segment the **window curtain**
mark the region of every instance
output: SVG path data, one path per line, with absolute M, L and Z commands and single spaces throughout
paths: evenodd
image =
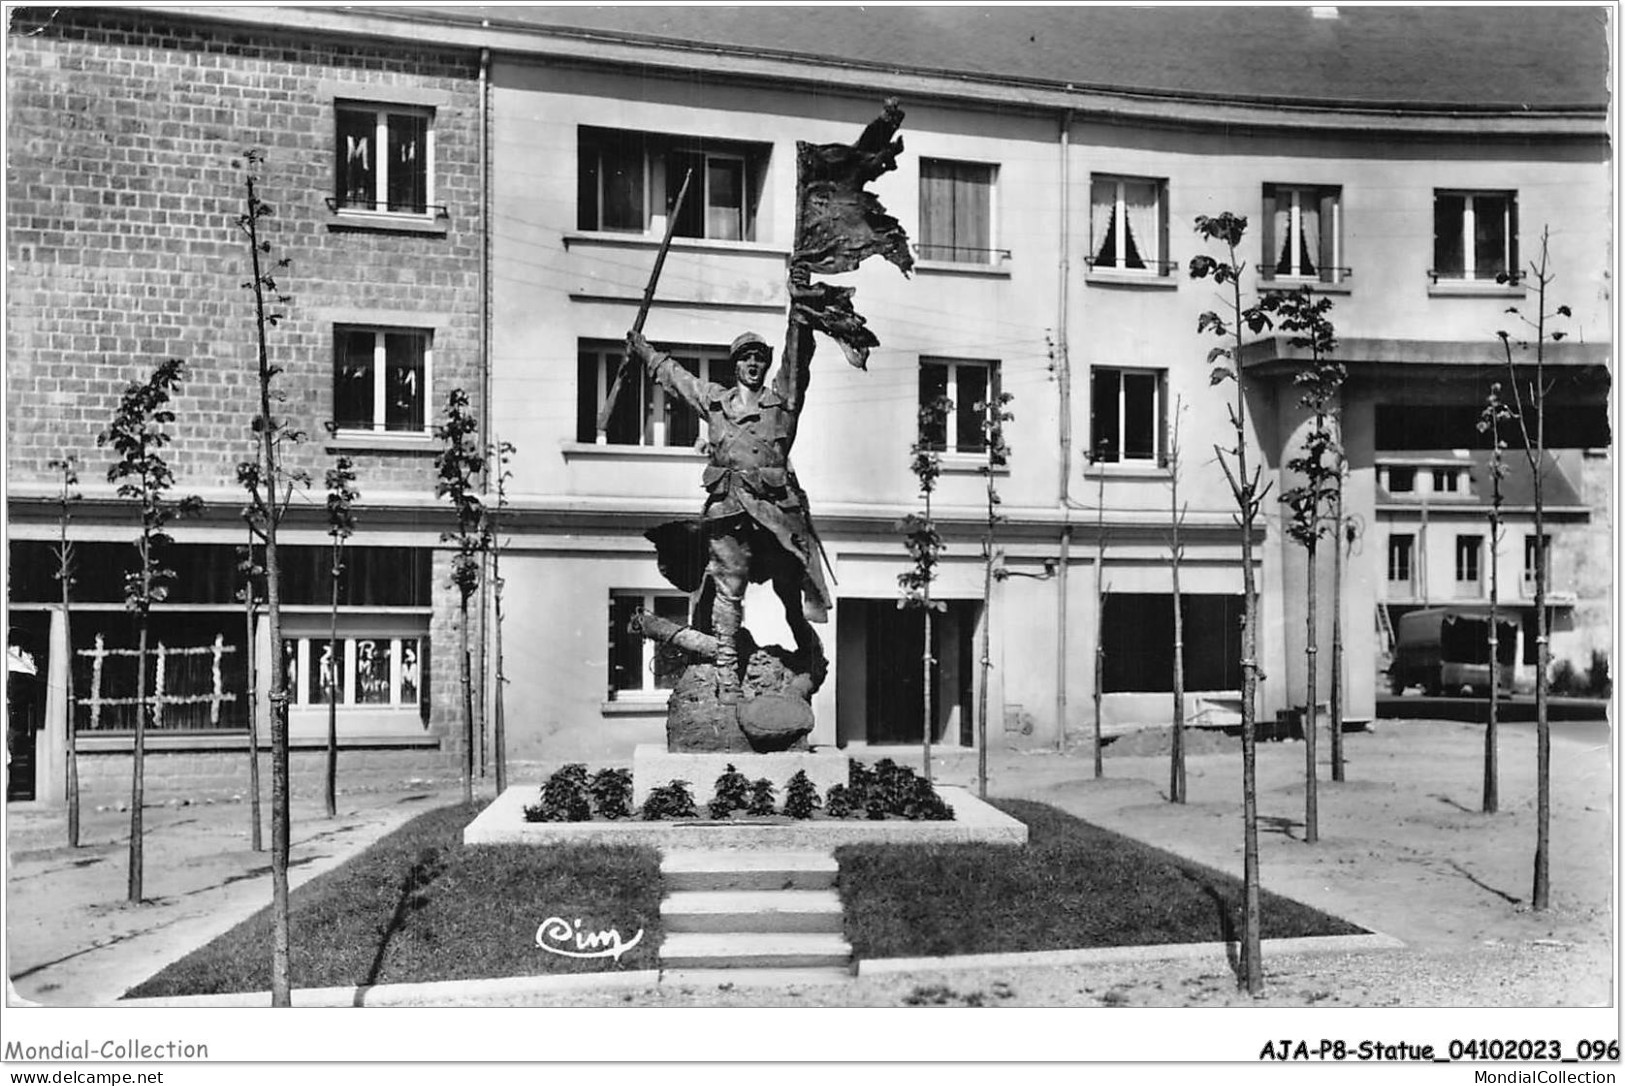
M 1091 233 L 1094 261 L 1099 266 L 1116 266 L 1115 254 L 1110 247 L 1112 240 L 1112 228 L 1115 212 L 1117 184 L 1112 181 L 1094 180 L 1091 187 Z
M 1299 275 L 1314 276 L 1318 275 L 1322 263 L 1320 211 L 1318 197 L 1311 191 L 1303 191 L 1299 195 L 1300 215 L 1300 246 Z
M 1321 248 L 1321 214 L 1318 196 L 1313 190 L 1281 190 L 1274 215 L 1274 236 L 1279 240 L 1280 248 L 1275 270 L 1277 275 L 1295 275 L 1309 277 L 1318 275 L 1322 261 Z M 1292 210 L 1296 202 L 1299 216 L 1299 229 L 1292 231 Z M 1294 246 L 1296 247 L 1297 267 L 1295 273 L 1293 268 Z
M 1292 247 L 1294 239 L 1291 228 L 1292 198 L 1292 190 L 1279 190 L 1275 202 L 1275 209 L 1273 217 L 1273 236 L 1279 245 L 1279 250 L 1275 264 L 1275 275 L 1290 275 L 1292 271 Z
M 1125 182 L 1123 186 L 1128 237 L 1126 266 L 1140 268 L 1154 265 L 1159 258 L 1157 217 L 1158 187 L 1155 182 Z M 1130 251 L 1130 247 L 1137 250 L 1137 254 Z
M 933 160 L 921 160 L 920 214 L 920 233 L 922 254 L 925 259 L 952 260 L 954 253 L 954 186 L 951 165 Z
M 990 236 L 991 170 L 984 166 L 961 164 L 956 170 L 954 206 L 954 229 L 955 259 L 963 262 L 986 263 L 990 261 Z
M 707 163 L 707 186 L 706 195 L 707 237 L 729 240 L 740 240 L 743 236 L 743 163 L 728 159 L 709 159 Z

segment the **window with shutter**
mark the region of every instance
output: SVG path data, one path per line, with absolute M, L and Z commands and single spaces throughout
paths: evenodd
M 1261 238 L 1263 251 L 1259 266 L 1264 279 L 1313 280 L 1339 284 L 1349 272 L 1342 253 L 1340 187 L 1268 184 L 1264 186 Z
M 920 222 L 917 247 L 921 260 L 963 263 L 990 264 L 995 262 L 993 230 L 993 199 L 997 168 L 991 165 L 938 159 L 922 158 L 920 162 Z

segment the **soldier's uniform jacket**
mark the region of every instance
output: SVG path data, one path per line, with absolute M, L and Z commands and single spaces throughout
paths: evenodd
M 810 523 L 806 499 L 788 460 L 809 378 L 805 358 L 811 337 L 808 333 L 806 342 L 787 349 L 772 382 L 763 386 L 754 407 L 747 403 L 745 390 L 700 380 L 666 355 L 658 353 L 649 365 L 652 374 L 666 389 L 693 407 L 706 421 L 709 463 L 701 479 L 708 495 L 702 518 L 714 528 L 730 518 L 745 516 L 767 532 L 802 565 L 807 617 L 820 622 L 830 603 Z M 752 580 L 764 580 L 765 570 L 752 569 Z

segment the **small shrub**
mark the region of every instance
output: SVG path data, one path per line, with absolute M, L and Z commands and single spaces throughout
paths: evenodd
M 789 781 L 787 785 L 784 812 L 789 817 L 800 820 L 808 819 L 821 805 L 817 790 L 808 777 L 805 771 L 798 771 Z
M 642 819 L 648 821 L 697 817 L 696 806 L 687 781 L 676 780 L 651 790 L 641 809 Z
M 630 770 L 622 768 L 604 768 L 591 779 L 590 790 L 596 813 L 601 817 L 612 820 L 628 817 L 630 813 L 632 792 L 632 778 Z
M 1572 662 L 1566 659 L 1560 659 L 1552 669 L 1548 683 L 1548 688 L 1552 694 L 1560 696 L 1571 696 L 1580 692 L 1580 683 L 1577 672 Z
M 573 763 L 564 766 L 550 776 L 542 788 L 539 804 L 524 807 L 524 815 L 527 821 L 540 822 L 574 822 L 591 820 L 591 805 L 585 764 Z
M 912 768 L 898 765 L 890 759 L 880 759 L 872 769 L 854 761 L 849 764 L 850 784 L 845 787 L 838 785 L 831 787 L 825 806 L 826 813 L 833 818 L 852 817 L 859 812 L 869 820 L 881 820 L 889 817 L 933 821 L 949 821 L 954 819 L 953 809 L 942 800 L 929 780 L 919 776 Z
M 841 819 L 852 817 L 855 807 L 849 786 L 837 783 L 830 787 L 826 796 L 824 808 L 826 813 L 830 818 Z
M 1587 681 L 1587 692 L 1591 697 L 1606 698 L 1611 697 L 1612 691 L 1610 662 L 1608 656 L 1599 650 L 1593 649 L 1591 656 L 1591 664 Z
M 911 820 L 942 821 L 954 820 L 954 811 L 939 795 L 930 781 L 920 778 L 914 778 L 913 791 L 904 812 L 905 817 Z
M 905 816 L 916 794 L 916 774 L 912 768 L 901 766 L 889 759 L 882 759 L 875 764 L 874 783 L 871 793 L 871 800 L 877 799 L 887 814 Z
M 762 778 L 753 782 L 746 814 L 757 817 L 772 815 L 776 813 L 776 788 L 770 779 Z
M 708 805 L 710 817 L 714 819 L 727 819 L 733 811 L 746 808 L 749 798 L 750 782 L 745 776 L 737 771 L 734 765 L 730 763 L 726 767 L 725 772 L 716 779 L 714 795 Z
M 867 805 L 869 794 L 876 785 L 876 773 L 863 764 L 849 759 L 848 789 L 850 793 L 852 806 L 860 809 Z M 890 760 L 882 759 L 883 763 Z

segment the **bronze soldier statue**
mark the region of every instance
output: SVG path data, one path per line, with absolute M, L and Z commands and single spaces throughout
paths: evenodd
M 708 496 L 698 526 L 707 560 L 697 619 L 717 638 L 718 699 L 727 706 L 739 701 L 740 669 L 736 638 L 742 623 L 744 594 L 749 583 L 770 583 L 783 605 L 799 651 L 808 651 L 817 640 L 808 622 L 826 622 L 830 600 L 806 498 L 789 461 L 809 380 L 814 344 L 812 330 L 792 313 L 784 353 L 771 386 L 765 381 L 772 362 L 772 348 L 762 336 L 748 331 L 735 338 L 730 351 L 737 381 L 731 388 L 697 378 L 634 331 L 627 335 L 627 349 L 666 390 L 689 404 L 706 423 L 709 463 L 701 480 Z M 687 580 L 677 570 L 687 563 L 682 554 L 695 526 L 679 523 L 653 533 L 665 570 L 680 584 Z
M 715 664 L 715 699 L 756 749 L 779 749 L 812 729 L 809 701 L 825 677 L 828 665 L 812 624 L 826 622 L 831 600 L 824 573 L 825 558 L 790 459 L 809 382 L 815 331 L 834 339 L 849 363 L 862 370 L 878 340 L 852 305 L 853 288 L 810 278 L 850 272 L 869 256 L 881 256 L 907 274 L 914 264 L 906 233 L 865 185 L 895 167 L 903 142 L 895 137 L 904 113 L 893 99 L 854 144 L 797 144 L 796 236 L 788 271 L 789 316 L 785 347 L 771 386 L 772 348 L 759 334 L 744 332 L 731 345 L 736 380 L 731 387 L 702 380 L 653 347 L 641 333 L 671 236 L 670 228 L 658 254 L 637 319 L 627 337 L 627 364 L 634 362 L 706 421 L 709 462 L 702 479 L 707 498 L 700 518 L 667 523 L 645 534 L 655 544 L 662 573 L 678 588 L 697 595 L 692 629 L 639 614 L 631 631 Z M 783 606 L 797 646 L 775 678 L 744 674 L 755 662 L 741 659 L 740 645 L 755 645 L 742 631 L 744 593 L 751 583 L 771 583 Z M 684 670 L 668 721 L 668 741 L 678 750 L 677 723 L 698 719 L 709 749 L 734 749 L 716 728 L 726 727 L 690 710 L 683 684 L 700 672 Z M 620 383 L 619 375 L 598 420 L 603 429 Z M 677 196 L 679 206 L 689 185 L 686 179 Z

